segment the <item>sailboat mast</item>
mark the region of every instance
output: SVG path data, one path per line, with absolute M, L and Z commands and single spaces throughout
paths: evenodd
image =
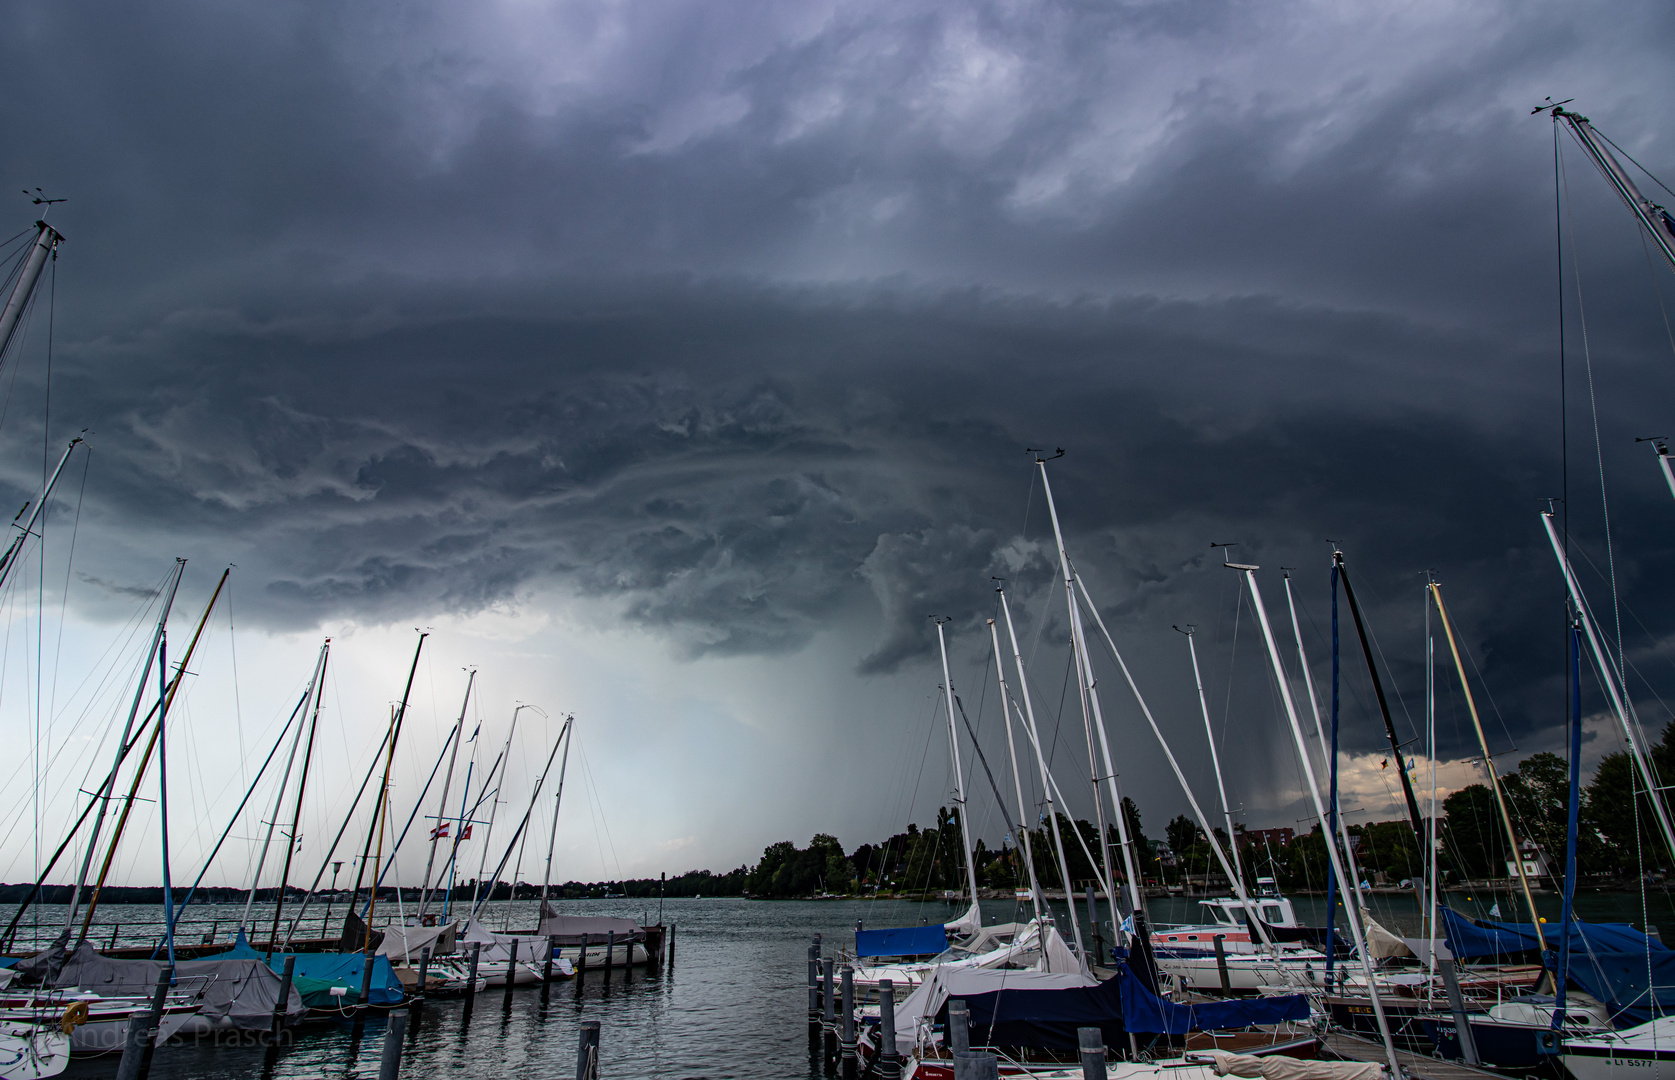
M 372 919 L 377 899 L 377 867 L 382 861 L 381 845 L 384 828 L 384 806 L 388 798 L 393 761 L 418 664 L 428 632 L 420 631 L 414 655 L 400 704 L 391 719 L 383 778 L 374 803 L 373 823 L 357 874 L 356 889 L 348 909 L 352 915 L 361 879 L 365 872 L 367 859 L 370 854 L 374 834 L 378 836 L 380 848 L 375 865 L 375 874 L 365 920 L 366 929 L 364 951 L 371 952 Z
M 1440 622 L 1449 647 L 1476 735 L 1482 752 L 1484 765 L 1497 805 L 1509 845 L 1509 857 L 1516 867 L 1517 875 L 1540 947 L 1545 952 L 1546 942 L 1519 846 L 1519 842 L 1485 736 L 1475 701 L 1464 668 L 1455 633 L 1441 596 L 1439 584 L 1432 580 L 1427 586 L 1436 606 Z
M 1555 121 L 1563 120 L 1570 128 L 1580 144 L 1652 239 L 1672 269 L 1675 270 L 1675 220 L 1668 211 L 1647 199 L 1605 145 L 1605 141 L 1593 127 L 1587 117 L 1555 105 L 1538 108 L 1535 112 L 1549 111 Z
M 1189 643 L 1189 649 L 1197 694 L 1199 700 L 1224 819 L 1232 850 L 1233 869 L 1239 881 L 1243 882 L 1243 870 L 1240 860 L 1239 847 L 1233 825 L 1229 801 L 1227 796 L 1212 724 L 1208 709 L 1195 648 L 1195 628 L 1190 626 L 1183 632 Z
M 977 926 L 981 927 L 981 920 L 963 769 L 959 749 L 955 716 L 954 696 L 947 654 L 943 619 L 936 619 L 936 624 L 944 679 L 952 762 L 955 777 L 957 802 L 971 902 L 970 916 L 974 916 Z
M 3 587 L 15 566 L 19 552 L 29 536 L 36 535 L 36 525 L 66 464 L 77 445 L 84 441 L 78 435 L 69 444 L 43 488 L 40 498 L 34 501 L 29 517 L 21 527 L 4 553 L 0 555 L 0 587 Z
M 574 720 L 574 715 L 567 715 L 561 735 L 565 745 L 555 798 L 555 804 L 546 857 L 537 923 L 546 917 L 546 904 L 550 887 L 551 869 L 556 839 L 557 823 L 567 771 L 567 763 Z
M 58 244 L 63 241 L 63 237 L 43 220 L 36 221 L 37 233 L 12 290 L 3 309 L 0 309 L 0 366 L 3 364 L 22 317 L 26 310 L 48 257 L 55 255 Z
M 323 644 L 313 686 L 314 704 L 290 830 L 287 835 L 286 854 L 275 904 L 274 917 L 268 943 L 268 957 L 270 961 L 275 948 L 293 855 L 299 846 L 300 820 L 321 708 L 331 638 L 326 638 Z
M 296 756 L 303 739 L 305 724 L 298 724 L 280 781 L 277 787 L 272 814 L 269 820 L 239 924 L 239 930 L 254 929 L 250 921 L 250 913 L 274 832 L 280 817 L 289 780 Z M 313 696 L 320 671 L 320 658 L 319 657 L 307 688 L 293 715 L 293 719 L 304 711 Z
M 1098 694 L 1087 647 L 1080 606 L 1075 595 L 1076 576 L 1069 559 L 1043 459 L 1037 458 L 1061 564 L 1072 631 L 1072 646 L 1077 656 L 1083 691 L 1091 711 L 1084 714 L 1085 724 L 1097 730 L 1107 786 L 1128 879 L 1131 908 L 1142 913 L 1144 909 L 1139 887 L 1138 870 L 1126 822 Z M 1115 902 L 1114 877 L 1109 862 L 1107 838 L 1101 821 L 1100 846 L 1106 862 L 1107 894 Z M 1094 779 L 1096 810 L 1100 799 L 1097 774 Z M 1098 764 L 1090 762 L 1096 775 Z
M 1427 952 L 1427 966 L 1432 986 L 1436 977 L 1437 957 L 1435 942 L 1438 938 L 1437 926 L 1440 884 L 1437 847 L 1438 827 L 1435 652 L 1431 621 L 1431 605 L 1427 601 L 1425 608 L 1426 700 L 1427 755 L 1429 760 L 1430 800 L 1426 857 L 1428 892 L 1426 908 L 1427 941 L 1432 943 Z
M 1027 731 L 1034 749 L 1042 786 L 1042 792 L 1050 825 L 1061 878 L 1066 890 L 1066 900 L 1078 955 L 1087 956 L 1078 922 L 1061 831 L 1057 806 L 1039 735 L 1026 673 L 1006 594 L 1002 588 L 1000 592 L 1002 610 L 1007 626 L 1020 688 Z
M 1566 852 L 1560 930 L 1560 953 L 1559 970 L 1555 975 L 1555 1008 L 1552 1026 L 1555 1031 L 1563 1029 L 1571 945 L 1571 926 L 1577 869 L 1577 842 L 1580 802 L 1580 773 L 1582 724 L 1580 686 L 1580 627 L 1573 618 L 1570 630 L 1570 693 L 1569 784 Z
M 546 778 L 550 772 L 551 765 L 558 754 L 560 740 L 555 740 L 552 750 L 537 779 L 531 795 L 530 802 L 494 873 L 496 881 L 510 859 L 514 847 L 518 846 L 525 833 Z M 490 891 L 479 903 L 475 903 L 469 917 L 475 919 L 492 898 L 492 885 Z M 514 891 L 516 883 L 514 879 L 513 885 Z
M 108 875 L 151 757 L 158 744 L 164 729 L 164 720 L 184 678 L 208 620 L 230 574 L 230 566 L 222 575 L 202 615 L 174 678 L 167 683 L 167 691 L 157 707 L 157 720 L 135 772 L 131 787 L 118 818 L 85 914 L 78 942 L 85 940 L 95 914 L 101 891 Z M 158 635 L 158 663 L 162 663 L 166 635 Z M 159 671 L 160 678 L 164 677 L 167 668 Z
M 486 792 L 491 784 L 495 784 L 486 831 L 483 841 L 479 869 L 473 890 L 471 916 L 475 917 L 479 907 L 477 900 L 482 884 L 482 875 L 486 869 L 486 860 L 498 808 L 501 803 L 500 794 L 504 786 L 509 767 L 509 756 L 519 714 L 529 705 L 519 704 L 514 708 L 504 749 L 500 757 L 491 767 L 483 783 Z M 492 896 L 493 882 L 488 893 Z M 496 784 L 497 771 L 500 780 Z
M 1675 496 L 1675 468 L 1672 468 L 1671 457 L 1667 442 L 1661 439 L 1653 439 L 1660 469 L 1673 496 Z
M 988 623 L 991 633 L 1002 708 L 1019 816 L 1018 823 L 1017 850 L 1021 851 L 1026 864 L 1032 902 L 1037 920 L 1041 919 L 1043 905 L 1041 893 L 1034 866 L 1028 807 L 1023 795 L 1014 739 L 1010 698 L 995 620 L 989 618 Z
M 453 745 L 439 800 L 435 826 L 432 830 L 429 851 L 424 873 L 418 915 L 422 923 L 431 895 L 431 885 L 435 856 L 440 839 L 453 775 L 463 735 L 463 728 L 473 687 L 476 671 L 469 668 L 468 681 L 453 738 Z
M 1255 577 L 1256 566 L 1230 563 L 1223 564 L 1243 573 L 1257 613 L 1275 677 L 1312 802 L 1324 833 L 1328 820 L 1326 808 L 1323 804 L 1293 696 Z M 1352 911 L 1346 904 L 1346 920 L 1349 924 L 1366 981 L 1370 1001 L 1387 1055 L 1392 1078 L 1401 1075 L 1401 1067 L 1392 1042 L 1388 1023 L 1379 994 L 1358 911 Z M 1327 853 L 1334 870 L 1342 881 L 1343 869 L 1336 846 L 1327 834 Z
M 1621 673 L 1606 652 L 1600 640 L 1591 614 L 1554 525 L 1552 511 L 1542 511 L 1542 521 L 1564 576 L 1575 614 L 1585 635 L 1613 711 L 1618 721 L 1645 792 L 1648 796 L 1668 850 L 1675 855 L 1675 830 L 1660 785 L 1652 773 L 1647 758 L 1646 743 L 1637 718 L 1631 716 L 1625 688 L 1621 688 Z
M 98 846 L 100 830 L 114 789 L 121 760 L 130 748 L 129 738 L 142 701 L 146 695 L 150 672 L 157 654 L 157 649 L 180 584 L 186 560 L 177 558 L 174 570 L 135 693 L 131 708 L 116 749 L 116 759 L 97 796 L 97 810 L 65 921 L 66 931 L 73 925 L 94 854 Z

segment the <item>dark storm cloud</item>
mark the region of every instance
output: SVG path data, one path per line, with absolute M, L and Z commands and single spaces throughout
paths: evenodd
M 1253 562 L 1309 566 L 1316 609 L 1327 538 L 1349 547 L 1386 636 L 1411 638 L 1418 608 L 1400 592 L 1431 566 L 1443 576 L 1515 727 L 1531 728 L 1556 667 L 1545 623 L 1557 582 L 1533 514 L 1558 485 L 1548 127 L 1526 113 L 1542 93 L 1591 93 L 1597 119 L 1650 163 L 1672 160 L 1652 102 L 1667 100 L 1675 32 L 1666 4 L 1613 6 L 1610 20 L 1563 4 L 1388 9 L 1379 19 L 1297 5 L 557 6 L 328 14 L 308 5 L 28 5 L 7 43 L 5 176 L 68 191 L 53 410 L 99 432 L 85 555 L 99 581 L 142 582 L 176 549 L 234 562 L 263 586 L 261 618 L 278 627 L 514 604 L 541 588 L 598 598 L 689 655 L 793 651 L 843 611 L 876 608 L 872 644 L 838 663 L 877 673 L 927 655 L 926 615 L 954 616 L 965 641 L 983 637 L 993 575 L 1013 580 L 1028 611 L 1048 611 L 1055 560 L 1023 446 L 1068 447 L 1054 474 L 1072 544 L 1118 634 L 1175 647 L 1167 627 L 1225 607 L 1226 583 L 1207 542 L 1237 538 Z M 1577 157 L 1571 161 L 1622 584 L 1655 632 L 1636 657 L 1662 663 L 1663 494 L 1626 437 L 1661 425 L 1671 382 L 1631 226 Z M 1581 539 L 1599 548 L 1598 493 L 1571 501 Z

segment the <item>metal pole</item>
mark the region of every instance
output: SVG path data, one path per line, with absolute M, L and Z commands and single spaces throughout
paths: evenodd
M 966 795 L 955 721 L 955 703 L 947 655 L 943 620 L 937 619 L 936 623 L 944 678 L 952 760 L 955 774 L 957 809 L 960 816 L 961 832 L 973 913 L 977 913 L 977 921 L 980 929 L 981 917 L 978 911 L 977 882 L 972 854 L 973 850 L 969 827 Z
M 882 1080 L 899 1080 L 901 1069 L 896 1033 L 893 979 L 880 979 L 876 985 L 880 1007 L 880 1043 L 878 1061 L 878 1072 Z

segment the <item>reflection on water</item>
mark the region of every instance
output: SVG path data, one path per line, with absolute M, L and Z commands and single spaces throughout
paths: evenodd
M 438 1001 L 413 1009 L 401 1075 L 420 1080 L 514 1076 L 521 1080 L 574 1076 L 578 1026 L 583 1019 L 602 1022 L 601 1074 L 608 1077 L 825 1077 L 824 1071 L 809 1059 L 806 1023 L 806 949 L 813 934 L 823 933 L 827 948 L 851 945 L 857 920 L 873 927 L 916 925 L 948 919 L 960 913 L 954 904 L 895 901 L 760 902 L 720 899 L 665 901 L 663 919 L 676 925 L 674 962 L 667 970 L 592 970 L 581 980 L 553 983 L 545 997 L 538 987 L 517 988 L 508 1005 L 503 990 L 489 990 L 472 1001 Z M 210 1078 L 377 1077 L 386 1021 L 374 1017 L 360 1027 L 346 1020 L 305 1028 L 271 1060 L 262 1048 L 208 1044 L 166 1047 L 158 1052 L 151 1075 L 159 1080 Z M 1675 907 L 1666 890 L 1640 894 L 1582 893 L 1576 907 L 1586 920 L 1675 926 Z M 1394 931 L 1413 934 L 1419 927 L 1419 905 L 1411 895 L 1373 896 L 1374 916 Z M 1482 894 L 1447 894 L 1447 903 L 1472 916 L 1485 916 L 1493 902 L 1512 921 L 1522 900 L 1510 893 Z M 649 911 L 645 901 L 595 901 L 561 904 L 566 913 L 644 917 Z M 1196 899 L 1173 897 L 1147 902 L 1154 923 L 1197 919 Z M 523 929 L 535 924 L 534 904 L 518 904 L 506 915 L 497 904 L 489 922 Z M 73 1064 L 67 1077 L 109 1077 L 116 1071 L 116 1057 Z M 985 922 L 1028 918 L 1023 906 L 1008 902 L 984 902 Z M 1324 897 L 1296 897 L 1299 917 L 1316 925 L 1324 920 Z M 156 913 L 115 906 L 99 914 L 138 928 Z M 236 923 L 238 906 L 206 906 L 201 917 Z M 1537 901 L 1545 916 L 1557 918 L 1557 894 L 1542 894 Z M 1068 935 L 1067 911 L 1057 903 L 1057 919 Z

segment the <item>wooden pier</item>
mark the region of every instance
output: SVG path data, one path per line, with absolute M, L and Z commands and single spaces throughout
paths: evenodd
M 1414 1080 L 1481 1080 L 1488 1077 L 1500 1077 L 1504 1080 L 1504 1074 L 1397 1049 L 1396 1054 L 1404 1072 Z M 1325 1049 L 1341 1059 L 1387 1065 L 1387 1058 L 1383 1043 L 1335 1030 L 1322 1037 Z

